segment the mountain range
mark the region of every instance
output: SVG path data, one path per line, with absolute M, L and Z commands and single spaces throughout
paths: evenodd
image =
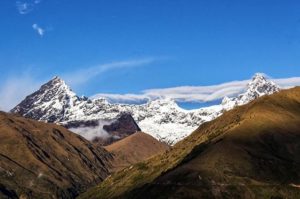
M 280 90 L 279 86 L 270 81 L 261 74 L 256 74 L 248 84 L 244 93 L 232 98 L 226 97 L 223 99 L 221 104 L 192 110 L 181 109 L 173 99 L 157 99 L 141 105 L 129 104 L 113 104 L 108 102 L 105 98 L 92 99 L 77 96 L 65 82 L 60 77 L 55 77 L 45 84 L 41 86 L 39 90 L 28 96 L 19 104 L 10 111 L 13 113 L 17 113 L 25 117 L 41 121 L 57 123 L 65 126 L 75 132 L 90 140 L 97 139 L 102 143 L 111 143 L 128 135 L 141 130 L 159 140 L 167 143 L 173 145 L 187 136 L 205 122 L 213 120 L 234 107 L 245 104 L 261 96 L 271 94 Z M 103 130 L 104 125 L 109 125 L 120 118 L 123 114 L 132 115 L 132 120 L 127 120 L 128 124 L 123 129 L 126 133 L 122 131 L 115 135 L 109 131 L 109 127 Z
M 248 84 L 244 92 L 235 97 L 225 97 L 221 104 L 193 110 L 185 110 L 180 108 L 173 99 L 157 99 L 141 105 L 127 104 L 113 104 L 104 99 L 90 99 L 86 97 L 78 97 L 60 78 L 56 77 L 45 84 L 37 91 L 27 97 L 9 113 L 0 112 L 0 198 L 73 198 L 78 196 L 83 199 L 92 198 L 217 198 L 300 198 L 300 193 L 300 158 L 300 134 L 300 87 L 282 90 L 275 84 L 260 74 L 256 74 Z M 141 133 L 146 128 L 149 132 Z M 171 143 L 171 147 L 165 143 Z
M 177 198 L 235 198 L 258 199 L 262 198 L 275 199 L 295 199 L 300 197 L 300 92 L 300 88 L 296 87 L 288 90 L 284 90 L 268 96 L 264 96 L 246 104 L 227 111 L 221 116 L 212 121 L 203 124 L 189 136 L 176 144 L 169 150 L 148 160 L 136 164 L 112 175 L 97 186 L 80 195 L 80 199 L 108 198 L 137 199 L 143 198 L 147 199 L 156 198 L 164 199 Z

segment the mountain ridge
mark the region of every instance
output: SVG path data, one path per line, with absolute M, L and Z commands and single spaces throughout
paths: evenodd
M 210 121 L 220 116 L 226 111 L 249 102 L 261 96 L 271 94 L 280 90 L 278 86 L 265 78 L 262 74 L 256 74 L 248 84 L 245 92 L 234 98 L 225 97 L 220 105 L 216 105 L 193 110 L 185 110 L 179 107 L 173 99 L 157 99 L 141 105 L 125 104 L 111 104 L 105 98 L 93 99 L 89 99 L 85 97 L 78 97 L 60 78 L 56 77 L 45 84 L 36 92 L 25 98 L 21 103 L 11 110 L 11 112 L 42 121 L 53 122 L 64 124 L 76 121 L 107 120 L 113 120 L 123 113 L 129 113 L 137 123 L 141 130 L 149 134 L 159 140 L 172 145 L 181 140 L 187 136 L 200 125 L 205 122 Z M 52 86 L 54 89 L 47 89 Z M 54 97 L 50 97 L 51 93 Z

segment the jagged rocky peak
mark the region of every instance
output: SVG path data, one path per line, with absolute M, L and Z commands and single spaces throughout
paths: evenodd
M 77 101 L 84 100 L 79 98 L 63 80 L 57 76 L 56 76 L 46 83 L 41 86 L 40 89 L 28 96 L 19 104 L 10 111 L 13 113 L 17 113 L 22 115 L 26 117 L 38 120 L 43 120 L 49 122 L 56 122 L 61 120 L 63 116 L 64 111 L 67 107 L 71 107 L 75 105 Z
M 61 77 L 56 76 L 53 78 L 48 82 L 41 86 L 40 90 L 44 91 L 50 94 L 55 95 L 66 94 L 72 96 L 72 97 L 77 95 L 72 91 L 72 90 L 65 82 L 65 81 L 60 78 Z
M 239 100 L 238 104 L 241 105 L 241 104 L 245 104 L 255 99 L 264 95 L 269 95 L 279 91 L 280 89 L 278 85 L 277 85 L 273 82 L 265 77 L 264 74 L 258 73 L 253 76 L 252 80 L 248 83 L 246 92 L 238 96 L 238 100 Z
M 105 98 L 101 97 L 101 98 L 92 99 L 94 103 L 98 104 L 102 104 L 105 105 L 109 104 L 108 100 Z
M 162 107 L 176 108 L 175 109 L 179 108 L 177 104 L 174 99 L 168 98 L 161 98 L 159 99 L 158 99 L 151 101 L 148 103 L 149 107 L 149 108 L 160 109 Z
M 222 101 L 221 104 L 223 105 L 229 103 L 231 99 L 227 96 L 225 96 Z
M 234 106 L 241 105 L 245 104 L 253 100 L 265 95 L 269 95 L 279 91 L 280 87 L 270 80 L 266 78 L 264 74 L 260 73 L 256 73 L 249 82 L 246 87 L 246 91 L 236 97 L 232 98 L 225 97 L 222 101 L 222 106 L 223 104 L 224 108 L 228 110 L 234 107 Z
M 45 84 L 52 84 L 50 83 L 65 85 L 64 79 L 63 81 L 59 76 L 54 76 L 50 81 Z
M 254 91 L 258 93 L 259 94 L 268 94 L 276 92 L 280 90 L 279 86 L 277 85 L 273 82 L 265 77 L 265 75 L 261 73 L 256 73 L 258 74 L 255 74 L 250 82 L 249 82 L 248 86 L 248 90 Z
M 93 130 L 98 133 L 102 133 L 102 129 L 107 131 L 107 132 L 112 139 L 104 142 L 106 143 L 116 141 L 115 136 L 119 139 L 127 136 L 140 130 L 140 129 L 130 114 L 119 114 L 127 110 L 117 105 L 109 104 L 106 99 L 102 98 L 98 99 L 90 99 L 86 97 L 78 97 L 64 81 L 60 77 L 56 76 L 40 87 L 40 89 L 28 96 L 19 104 L 15 108 L 10 111 L 19 114 L 25 117 L 47 122 L 57 123 L 71 129 L 75 132 L 84 136 L 89 140 L 89 135 L 86 131 L 92 132 Z M 106 125 L 107 129 L 103 129 L 103 123 L 112 125 Z M 102 125 L 98 124 L 102 121 Z

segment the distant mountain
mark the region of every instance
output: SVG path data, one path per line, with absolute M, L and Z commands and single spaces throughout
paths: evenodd
M 231 98 L 225 97 L 222 102 L 222 106 L 227 110 L 232 109 L 232 107 L 233 107 L 246 104 L 252 101 L 253 100 L 265 95 L 269 95 L 279 91 L 281 89 L 273 82 L 268 80 L 261 74 L 256 74 L 248 84 L 245 92 L 237 96 L 239 97 Z
M 159 198 L 163 199 L 172 198 L 243 198 L 254 199 L 267 198 L 271 199 L 288 198 L 293 199 L 300 198 L 300 87 L 287 90 L 283 90 L 272 95 L 259 98 L 247 104 L 226 112 L 218 118 L 202 125 L 189 136 L 172 147 L 169 151 L 114 174 L 97 186 L 78 197 L 82 199 L 90 199 L 99 198 L 103 199 L 122 198 L 138 199 Z M 236 99 L 244 99 L 242 95 Z M 261 90 L 255 89 L 259 94 Z
M 111 167 L 112 155 L 104 149 L 93 144 L 82 137 L 69 131 L 63 127 L 53 124 L 48 124 L 6 113 L 0 112 L 0 198 L 41 198 L 45 199 L 49 198 L 73 198 L 93 185 L 95 185 L 105 179 L 109 174 Z
M 138 132 L 131 135 L 121 140 L 110 145 L 105 147 L 105 149 L 112 153 L 114 157 L 112 164 L 113 166 L 113 170 L 116 171 L 123 169 L 126 167 L 145 160 L 153 156 L 160 154 L 164 152 L 170 148 L 168 145 L 157 140 L 151 136 L 142 132 Z
M 111 105 L 104 99 L 91 100 L 86 97 L 78 97 L 63 80 L 58 77 L 55 77 L 45 84 L 37 91 L 28 96 L 18 105 L 9 112 L 20 114 L 25 117 L 41 121 L 61 124 L 62 125 L 90 140 L 95 140 L 98 144 L 105 145 L 110 144 L 131 134 L 141 130 L 129 113 L 126 113 L 125 110 L 120 110 L 112 105 Z M 109 113 L 107 110 L 109 107 Z
M 185 110 L 179 107 L 174 100 L 168 99 L 157 99 L 141 105 L 117 104 L 111 104 L 105 98 L 93 99 L 89 99 L 85 97 L 79 97 L 66 85 L 64 81 L 57 77 L 45 84 L 36 92 L 25 98 L 21 103 L 11 110 L 11 112 L 20 114 L 24 116 L 42 121 L 53 122 L 68 126 L 71 122 L 73 124 L 88 123 L 91 121 L 111 121 L 119 117 L 119 115 L 124 113 L 131 114 L 137 124 L 142 131 L 147 133 L 159 140 L 172 145 L 186 137 L 200 125 L 205 122 L 210 121 L 220 116 L 226 111 L 231 109 L 239 105 L 245 104 L 261 96 L 270 94 L 279 91 L 279 87 L 272 82 L 268 80 L 261 74 L 256 74 L 250 82 L 245 90 L 245 92 L 234 98 L 224 97 L 222 104 L 193 110 Z

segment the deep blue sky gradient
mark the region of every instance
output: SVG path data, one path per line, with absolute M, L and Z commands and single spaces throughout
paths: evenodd
M 25 72 L 29 72 L 35 79 L 46 80 L 55 75 L 61 75 L 80 69 L 110 62 L 154 57 L 158 60 L 142 67 L 108 71 L 75 88 L 79 94 L 91 95 L 99 92 L 120 93 L 138 92 L 145 89 L 170 87 L 185 85 L 209 85 L 234 80 L 249 79 L 255 72 L 262 72 L 276 78 L 296 76 L 300 76 L 300 1 L 286 0 L 150 0 L 44 0 L 31 12 L 25 15 L 19 14 L 16 8 L 16 2 L 9 0 L 0 0 L 0 23 L 1 27 L 0 46 L 0 83 L 12 75 L 20 75 Z M 31 28 L 34 22 L 47 30 L 42 38 Z

